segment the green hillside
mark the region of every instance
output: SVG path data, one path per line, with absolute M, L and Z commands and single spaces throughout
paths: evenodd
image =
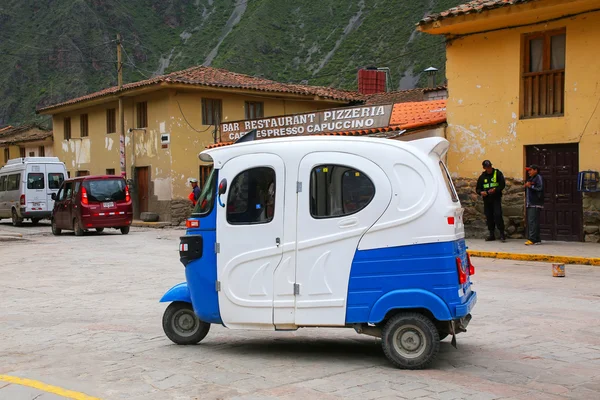
M 425 78 L 418 73 L 432 64 L 442 71 L 437 81 L 442 82 L 445 54 L 442 38 L 415 33 L 415 25 L 426 13 L 443 10 L 459 4 L 459 0 L 130 0 L 4 0 L 0 4 L 0 126 L 34 121 L 49 124 L 46 117 L 34 115 L 36 106 L 47 105 L 116 84 L 116 36 L 119 32 L 123 38 L 125 70 L 124 75 L 125 82 L 137 81 L 153 75 L 204 64 L 285 82 L 303 82 L 356 90 L 356 71 L 359 67 L 371 65 L 391 68 L 392 90 L 423 85 Z

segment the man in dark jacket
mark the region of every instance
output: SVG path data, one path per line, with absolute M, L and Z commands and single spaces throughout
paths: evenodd
M 500 235 L 500 241 L 505 241 L 504 225 L 501 200 L 502 200 L 502 192 L 505 187 L 505 178 L 500 170 L 493 168 L 492 164 L 489 160 L 485 160 L 482 164 L 484 171 L 479 178 L 477 183 L 476 190 L 477 194 L 482 197 L 484 204 L 484 212 L 486 217 L 489 234 L 485 241 L 495 241 L 495 228 L 498 228 Z
M 544 189 L 543 180 L 539 172 L 539 167 L 536 165 L 531 165 L 527 170 L 528 176 L 529 176 L 524 186 L 526 187 L 526 200 L 528 239 L 525 243 L 527 245 L 534 245 L 541 244 L 539 218 L 541 209 L 543 208 L 544 198 Z

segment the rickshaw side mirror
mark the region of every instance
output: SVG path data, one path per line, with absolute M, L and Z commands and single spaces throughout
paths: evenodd
M 218 190 L 218 194 L 220 195 L 224 194 L 227 190 L 227 181 L 226 179 L 222 179 L 219 185 Z

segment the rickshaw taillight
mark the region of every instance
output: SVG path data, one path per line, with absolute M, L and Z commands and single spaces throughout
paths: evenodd
M 469 267 L 469 275 L 471 276 L 475 274 L 475 268 L 472 263 L 471 260 L 470 254 L 468 253 L 467 252 L 467 256 Z
M 465 284 L 467 281 L 467 276 L 466 271 L 462 266 L 462 262 L 460 257 L 456 257 L 457 270 L 459 279 L 459 284 Z
M 82 196 L 81 200 L 82 204 L 87 205 L 89 204 L 88 198 L 87 191 L 85 187 L 82 187 L 82 192 L 81 190 Z
M 186 227 L 189 228 L 199 228 L 200 224 L 199 220 L 195 219 L 190 219 L 186 220 Z
M 452 217 L 447 217 L 448 224 L 450 225 L 454 225 L 455 223 L 455 217 L 451 216 Z
M 128 185 L 126 185 L 125 188 L 125 201 L 128 202 L 131 200 L 129 189 Z

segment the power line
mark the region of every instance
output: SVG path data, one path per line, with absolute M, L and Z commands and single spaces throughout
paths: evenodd
M 115 42 L 115 40 L 113 40 L 90 46 L 82 46 L 76 45 L 73 39 L 69 37 L 65 36 L 64 37 L 70 40 L 73 45 L 77 47 L 77 49 L 64 49 L 48 50 L 48 47 L 44 48 L 31 45 L 7 38 L 3 38 L 3 39 L 11 42 L 23 47 L 26 47 L 37 50 L 43 50 L 39 53 L 36 55 L 50 55 L 56 53 L 68 53 L 70 52 L 81 53 L 81 50 L 89 50 L 108 45 Z
M 582 138 L 586 131 L 589 124 L 593 118 L 600 104 L 600 96 L 594 108 L 594 109 L 583 130 L 578 139 L 578 143 L 580 143 Z
M 135 70 L 137 70 L 140 75 L 145 78 L 148 79 L 149 77 L 142 72 L 141 71 L 135 64 L 135 63 L 126 51 L 124 46 L 121 45 L 122 50 L 125 55 L 129 61 L 131 63 L 126 65 L 132 66 Z
M 91 64 L 95 63 L 106 64 L 112 64 L 116 62 L 113 60 L 97 60 L 93 59 L 88 61 L 81 61 L 66 59 L 58 59 L 54 60 L 47 58 L 43 58 L 43 55 L 39 54 L 18 54 L 6 51 L 0 51 L 0 55 L 5 55 L 14 57 L 24 59 L 34 60 L 40 62 L 63 62 L 73 64 Z M 46 55 L 49 57 L 54 54 L 50 53 Z
M 198 133 L 203 133 L 214 127 L 213 125 L 208 125 L 210 126 L 206 129 L 201 131 L 194 128 L 189 122 L 185 116 L 179 103 L 177 99 L 176 101 L 181 114 L 185 121 L 191 129 Z

